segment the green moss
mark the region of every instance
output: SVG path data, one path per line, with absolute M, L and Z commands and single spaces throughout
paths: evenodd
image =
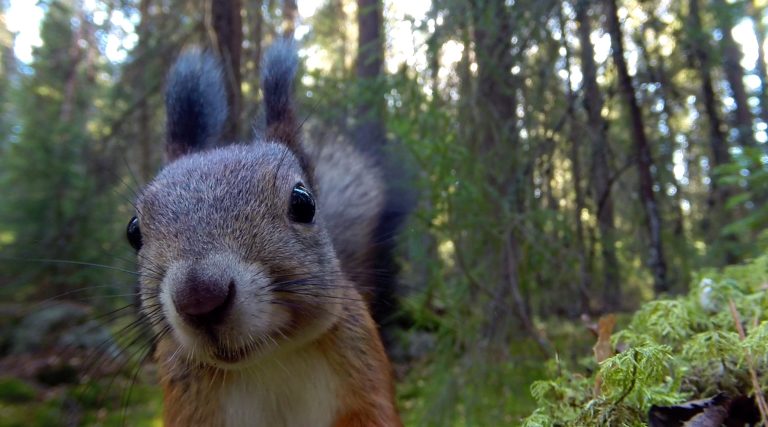
M 0 379 L 0 401 L 4 402 L 15 403 L 31 401 L 35 399 L 37 393 L 33 387 L 22 380 L 15 378 L 5 377 Z
M 600 426 L 645 426 L 647 413 L 651 405 L 672 405 L 691 399 L 707 398 L 720 391 L 735 394 L 751 395 L 754 391 L 749 378 L 749 360 L 753 361 L 755 370 L 759 373 L 768 371 L 768 358 L 754 356 L 763 354 L 768 337 L 768 297 L 764 284 L 768 282 L 768 257 L 762 257 L 746 265 L 729 267 L 720 272 L 708 271 L 702 273 L 688 295 L 649 302 L 639 309 L 626 327 L 613 335 L 612 342 L 622 351 L 598 364 L 590 357 L 585 365 L 567 364 L 559 360 L 550 362 L 549 379 L 533 382 L 531 392 L 537 403 L 537 409 L 523 422 L 526 427 L 595 425 Z M 731 307 L 735 308 L 747 336 L 743 341 L 740 337 Z M 763 375 L 760 379 L 763 388 L 768 382 Z
M 13 404 L 0 404 L 0 427 L 44 427 L 62 425 L 64 418 L 59 406 L 57 403 L 49 402 L 43 402 L 39 403 Z

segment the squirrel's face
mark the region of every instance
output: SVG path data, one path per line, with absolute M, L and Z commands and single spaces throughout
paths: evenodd
M 168 165 L 144 190 L 137 202 L 138 215 L 128 226 L 128 238 L 138 250 L 141 279 L 141 309 L 151 319 L 157 319 L 155 327 L 159 334 L 165 329 L 178 346 L 177 356 L 221 367 L 237 367 L 278 351 L 301 345 L 315 338 L 332 326 L 338 317 L 344 292 L 341 286 L 339 264 L 318 212 L 324 206 L 317 206 L 306 176 L 295 156 L 283 144 L 257 143 L 248 146 L 237 145 L 184 156 Z

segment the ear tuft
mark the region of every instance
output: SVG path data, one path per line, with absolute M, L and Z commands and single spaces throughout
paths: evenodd
M 217 144 L 227 117 L 228 111 L 223 75 L 219 61 L 212 55 L 197 49 L 190 49 L 181 55 L 169 74 L 165 97 L 167 116 L 167 152 L 169 159 L 173 160 L 187 153 L 203 150 Z
M 298 66 L 298 56 L 295 43 L 288 39 L 281 39 L 272 44 L 265 54 L 263 59 L 261 81 L 265 107 L 267 132 L 267 138 L 284 144 L 297 154 L 300 150 L 298 136 L 298 128 L 292 104 L 293 83 Z

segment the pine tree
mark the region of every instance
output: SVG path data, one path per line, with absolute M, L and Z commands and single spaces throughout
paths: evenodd
M 95 143 L 87 131 L 96 84 L 87 49 L 78 44 L 78 40 L 85 38 L 89 24 L 84 14 L 61 0 L 49 3 L 47 13 L 41 27 L 42 47 L 35 48 L 31 74 L 23 76 L 17 96 L 21 131 L 18 140 L 8 147 L 8 155 L 2 159 L 6 174 L 3 186 L 3 215 L 15 230 L 14 245 L 9 252 L 22 257 L 38 257 L 73 260 L 85 254 L 96 252 L 98 243 L 92 240 L 89 217 L 93 212 L 95 188 L 89 175 Z M 78 280 L 77 269 L 61 265 L 20 264 L 31 276 L 39 278 L 44 285 L 39 288 L 41 294 L 61 293 L 70 284 Z M 25 274 L 20 280 L 29 279 Z

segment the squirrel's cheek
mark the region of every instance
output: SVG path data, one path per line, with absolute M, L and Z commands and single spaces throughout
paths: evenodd
M 243 335 L 252 337 L 257 339 L 278 333 L 283 333 L 290 329 L 291 317 L 291 312 L 288 308 L 276 301 L 274 296 L 269 293 L 260 293 L 245 299 L 237 306 L 235 315 L 231 324 L 231 331 L 233 335 Z

